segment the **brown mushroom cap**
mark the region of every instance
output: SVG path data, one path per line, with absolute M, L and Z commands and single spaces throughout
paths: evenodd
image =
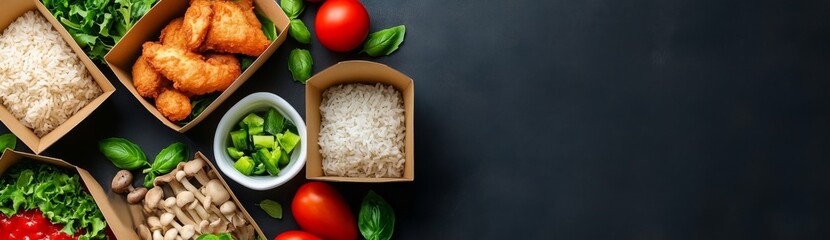
M 147 193 L 149 189 L 142 187 L 141 188 L 135 189 L 128 194 L 127 197 L 127 201 L 131 204 L 136 204 L 142 201 Z
M 155 209 L 158 205 L 159 202 L 163 196 L 163 190 L 159 187 L 154 187 L 147 192 L 144 199 L 144 204 L 150 209 Z
M 112 181 L 111 191 L 115 192 L 116 193 L 125 193 L 130 189 L 133 178 L 132 174 L 127 170 L 121 170 L 116 173 L 116 174 Z
M 218 179 L 211 179 L 205 187 L 204 191 L 205 195 L 210 196 L 212 201 L 214 205 L 218 205 L 222 204 L 228 200 L 230 196 L 228 192 Z

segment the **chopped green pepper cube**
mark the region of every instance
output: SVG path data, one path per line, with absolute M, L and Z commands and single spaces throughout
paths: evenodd
M 239 159 L 244 156 L 245 153 L 241 151 L 236 148 L 232 147 L 228 147 L 227 150 L 228 153 L 231 158 L 235 160 L 238 159 Z
M 261 117 L 254 113 L 249 113 L 239 124 L 239 126 L 243 128 L 246 127 L 251 128 L 256 127 L 260 127 L 264 125 L 264 119 Z
M 261 126 L 253 126 L 248 128 L 248 134 L 252 136 L 262 133 L 263 133 L 263 127 Z
M 266 149 L 259 149 L 253 154 L 257 156 L 258 156 L 265 166 L 265 168 L 270 175 L 275 176 L 279 173 L 279 169 L 277 167 L 278 162 L 278 158 L 272 158 L 272 154 Z
M 270 134 L 274 135 L 282 132 L 285 119 L 283 115 L 282 115 L 273 108 L 271 108 L 267 113 L 265 118 L 264 131 Z
M 300 140 L 299 136 L 290 131 L 285 131 L 278 139 L 280 145 L 287 153 L 291 153 L 296 145 L 298 144 Z
M 266 135 L 256 135 L 251 138 L 253 138 L 254 148 L 257 149 L 270 149 L 274 147 L 273 142 L 275 141 L 275 137 L 274 136 Z
M 230 134 L 231 140 L 235 148 L 241 150 L 249 150 L 248 137 L 248 135 L 246 131 L 242 130 L 236 130 L 238 131 L 234 131 L 230 132 Z
M 258 163 L 253 172 L 254 175 L 262 175 L 266 171 L 263 163 Z
M 233 164 L 234 168 L 244 175 L 249 176 L 252 172 L 254 168 L 254 164 L 250 157 L 244 156 L 240 158 Z
M 280 167 L 285 167 L 290 161 L 290 157 L 289 153 L 288 153 L 283 150 L 282 151 L 279 162 Z

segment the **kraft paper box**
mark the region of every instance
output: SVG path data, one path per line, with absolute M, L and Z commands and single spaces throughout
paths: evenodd
M 101 89 L 103 93 L 91 101 L 63 123 L 42 137 L 38 137 L 33 130 L 26 127 L 16 118 L 11 114 L 5 106 L 0 105 L 0 121 L 25 144 L 35 153 L 41 153 L 56 142 L 79 124 L 83 120 L 87 117 L 105 101 L 115 90 L 114 86 L 103 74 L 75 41 L 67 31 L 60 23 L 45 7 L 39 0 L 2 0 L 0 3 L 0 8 L 3 12 L 0 16 L 0 33 L 4 30 L 19 17 L 25 13 L 34 10 L 46 18 L 78 57 L 86 68 L 93 79 Z
M 233 84 L 224 91 L 198 116 L 184 126 L 180 126 L 164 117 L 156 108 L 152 102 L 140 96 L 133 85 L 132 74 L 132 66 L 141 54 L 142 50 L 142 44 L 149 41 L 158 41 L 161 30 L 172 20 L 183 16 L 189 5 L 189 0 L 161 0 L 142 18 L 132 28 L 113 48 L 104 58 L 122 84 L 128 89 L 143 106 L 168 127 L 182 133 L 187 131 L 203 120 L 222 103 L 260 68 L 285 40 L 288 36 L 289 19 L 274 0 L 254 0 L 254 9 L 262 13 L 270 19 L 274 24 L 278 33 L 277 37 L 265 51 L 235 80 Z
M 345 61 L 328 68 L 311 77 L 306 83 L 306 117 L 308 146 L 307 150 L 306 173 L 307 179 L 312 180 L 344 182 L 405 182 L 414 180 L 414 83 L 412 79 L 396 70 L 382 64 L 366 61 Z M 405 156 L 404 173 L 401 178 L 365 178 L 347 177 L 325 176 L 322 167 L 322 157 L 318 144 L 321 121 L 320 107 L 323 91 L 330 87 L 350 83 L 358 83 L 371 84 L 380 83 L 392 86 L 402 93 L 404 103 L 405 127 L 404 152 Z

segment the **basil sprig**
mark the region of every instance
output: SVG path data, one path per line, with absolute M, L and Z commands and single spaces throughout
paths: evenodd
M 145 166 L 149 166 L 147 159 L 143 151 L 135 144 L 126 139 L 120 138 L 108 138 L 99 142 L 99 151 L 104 154 L 106 158 L 110 160 L 115 166 L 121 169 L 134 170 Z
M 289 34 L 290 36 L 299 42 L 305 44 L 311 44 L 311 35 L 305 24 L 299 19 L 293 19 L 290 21 Z
M 14 134 L 10 133 L 0 135 L 0 153 L 2 153 L 7 148 L 14 150 L 16 148 L 17 138 Z
M 373 191 L 370 191 L 363 200 L 358 218 L 358 226 L 361 233 L 367 240 L 389 240 L 393 234 L 395 222 L 395 218 L 394 211 L 390 205 L 380 196 Z
M 161 150 L 157 156 L 152 164 L 151 168 L 145 169 L 145 173 L 150 171 L 155 172 L 159 174 L 164 174 L 168 173 L 173 169 L 181 162 L 186 160 L 188 152 L 187 146 L 183 143 L 179 142 L 176 142 Z
M 369 35 L 367 40 L 364 44 L 362 52 L 364 52 L 373 57 L 376 57 L 384 55 L 389 55 L 398 49 L 400 45 L 404 40 L 406 30 L 404 25 L 400 25 L 398 26 L 378 31 Z
M 303 0 L 281 0 L 280 5 L 283 10 L 289 18 L 290 19 L 294 19 L 298 17 L 302 12 L 303 11 L 305 6 L 304 5 Z
M 290 52 L 288 64 L 289 64 L 289 70 L 292 74 L 292 78 L 297 81 L 304 84 L 310 78 L 312 71 L 313 61 L 309 51 L 304 49 L 295 49 Z

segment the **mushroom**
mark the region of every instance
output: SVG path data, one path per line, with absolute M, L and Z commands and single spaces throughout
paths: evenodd
M 183 226 L 174 220 L 174 215 L 171 213 L 164 213 L 161 217 L 160 224 L 164 226 L 172 225 L 177 231 L 182 238 L 187 239 L 192 238 L 195 233 L 194 224 L 187 224 L 187 223 Z M 168 232 L 169 235 L 169 229 Z
M 219 205 L 229 200 L 230 196 L 228 192 L 218 179 L 211 179 L 205 186 L 203 190 L 205 195 L 209 197 L 215 205 Z
M 164 202 L 164 206 L 166 210 L 167 210 L 169 214 L 170 212 L 175 213 L 176 218 L 184 224 L 187 225 L 195 225 L 196 223 L 187 216 L 181 209 L 177 207 L 176 202 L 176 198 L 174 197 L 168 197 Z
M 193 193 L 196 198 L 200 201 L 205 209 L 209 209 L 218 215 L 222 215 L 218 208 L 210 203 L 218 204 L 223 202 L 214 203 L 211 196 L 207 197 L 200 192 L 196 187 L 192 185 L 186 177 L 186 173 L 182 171 L 176 172 L 176 177 L 183 186 L 189 191 Z M 211 194 L 217 193 L 221 195 L 216 195 L 220 197 L 223 195 L 217 191 L 205 192 Z M 227 195 L 227 191 L 226 191 L 219 182 L 219 186 L 223 192 Z M 215 178 L 204 187 L 207 188 Z M 228 219 L 226 220 L 230 221 L 233 219 Z
M 178 230 L 175 228 L 171 228 L 166 232 L 164 236 L 164 240 L 175 240 L 177 236 L 179 236 Z
M 176 204 L 179 208 L 186 209 L 186 210 L 190 215 L 193 218 L 194 222 L 201 222 L 202 218 L 201 216 L 192 209 L 188 207 L 189 208 L 185 208 L 185 206 L 194 202 L 195 200 L 194 194 L 188 191 L 184 191 L 177 194 L 176 199 Z
M 153 232 L 153 240 L 164 240 L 160 230 L 157 230 Z
M 137 231 L 139 235 L 142 240 L 152 240 L 152 234 L 149 229 L 145 224 L 140 224 L 137 229 Z
M 143 187 L 136 189 L 131 185 L 133 178 L 132 174 L 126 170 L 120 170 L 115 176 L 112 181 L 112 185 L 111 189 L 113 192 L 121 194 L 129 192 L 127 199 L 130 204 L 136 204 L 140 202 L 144 197 L 147 192 L 147 189 Z
M 231 201 L 227 201 L 220 206 L 220 210 L 225 217 L 229 219 L 231 219 L 237 209 L 237 207 L 235 203 Z
M 144 207 L 146 211 L 151 212 L 158 207 L 158 205 L 161 200 L 163 196 L 163 192 L 162 188 L 158 187 L 156 187 L 147 191 L 147 192 L 144 197 Z
M 184 192 L 190 192 L 191 194 L 195 194 L 199 192 L 193 192 L 188 189 L 186 189 L 179 183 L 175 177 L 177 172 L 182 172 L 175 170 L 170 173 L 157 177 L 154 181 L 154 185 L 159 186 L 163 184 L 167 184 L 172 190 L 174 195 L 178 195 Z M 198 207 L 198 202 L 197 204 L 188 206 L 189 211 L 194 209 L 195 214 L 191 212 L 191 216 L 197 220 L 196 215 L 203 219 L 208 217 L 209 215 L 206 210 L 202 207 Z M 177 169 L 184 168 L 185 164 L 181 163 L 177 165 Z M 207 205 L 206 203 L 202 205 Z
M 183 169 L 187 176 L 194 176 L 201 185 L 206 185 L 210 180 L 203 170 L 205 164 L 203 159 L 197 158 L 186 163 Z

